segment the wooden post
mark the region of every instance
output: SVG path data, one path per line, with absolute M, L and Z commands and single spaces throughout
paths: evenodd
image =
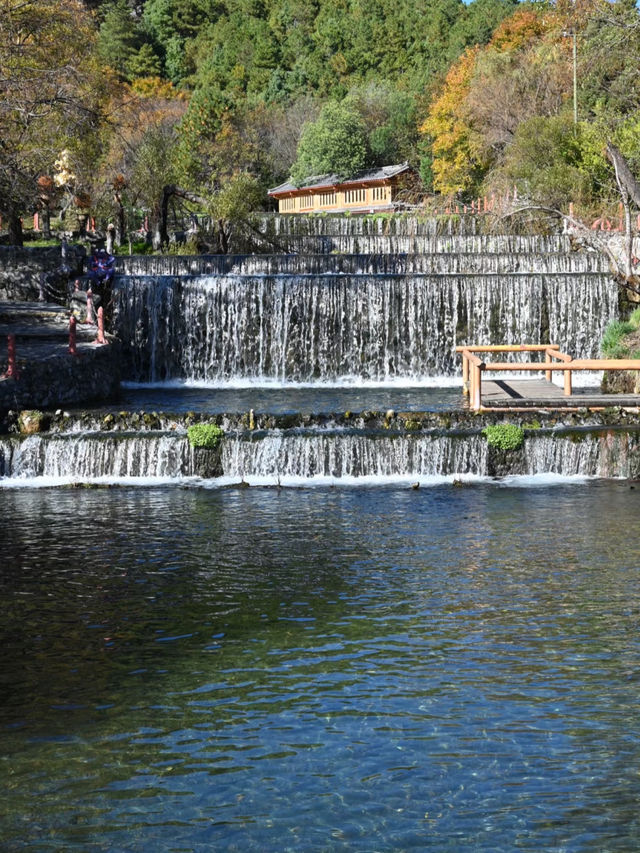
M 462 362 L 463 384 L 463 394 L 468 395 L 469 393 L 469 362 L 468 357 L 466 352 L 462 352 Z
M 72 315 L 69 322 L 69 345 L 68 350 L 69 354 L 73 355 L 77 355 L 76 340 L 76 318 Z
M 566 370 L 563 372 L 564 376 L 564 396 L 572 396 L 572 370 Z
M 545 377 L 548 382 L 552 382 L 552 372 L 548 369 L 545 373 Z M 552 360 L 552 358 L 548 350 L 545 353 L 545 363 L 550 364 Z
M 88 288 L 86 296 L 87 302 L 87 312 L 85 322 L 87 324 L 94 324 L 95 320 L 94 318 L 93 303 L 93 296 L 92 289 Z
M 104 316 L 103 307 L 99 306 L 97 313 L 97 334 L 96 343 L 101 344 L 106 344 L 107 341 L 104 335 Z
M 475 411 L 479 411 L 481 407 L 481 367 L 475 364 L 471 364 L 471 389 L 470 408 Z
M 4 375 L 4 378 L 10 378 L 19 379 L 19 374 L 16 365 L 16 341 L 15 334 L 8 334 L 7 338 L 8 346 L 8 362 L 7 369 Z

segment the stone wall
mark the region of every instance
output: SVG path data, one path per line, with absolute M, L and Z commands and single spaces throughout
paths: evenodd
M 0 246 L 0 301 L 37 301 L 40 293 L 41 273 L 54 274 L 62 269 L 63 260 L 60 247 L 28 247 Z M 85 251 L 82 247 L 69 245 L 67 249 L 66 265 L 70 268 L 61 275 L 70 278 L 82 274 Z
M 115 341 L 105 347 L 88 344 L 78 344 L 78 356 L 70 356 L 63 347 L 59 353 L 40 359 L 34 359 L 22 364 L 18 358 L 19 375 L 17 379 L 0 379 L 0 412 L 25 408 L 55 408 L 67 405 L 82 405 L 95 402 L 116 399 L 119 393 L 121 373 L 121 348 Z

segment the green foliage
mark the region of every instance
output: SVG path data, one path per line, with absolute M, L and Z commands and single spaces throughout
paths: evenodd
M 248 219 L 253 212 L 259 210 L 264 196 L 264 189 L 257 179 L 246 173 L 240 173 L 229 178 L 212 200 L 210 211 L 215 218 L 229 222 Z
M 131 79 L 130 64 L 138 52 L 139 40 L 136 27 L 127 0 L 116 0 L 108 8 L 100 28 L 98 40 L 98 53 L 104 63 L 116 71 L 124 79 Z
M 507 423 L 503 424 L 489 425 L 483 429 L 483 434 L 486 438 L 489 445 L 503 451 L 515 450 L 521 447 L 524 441 L 524 430 L 520 426 L 513 424 Z
M 621 358 L 638 357 L 633 347 L 638 344 L 636 333 L 640 327 L 640 309 L 635 309 L 627 321 L 612 321 L 606 328 L 601 345 L 601 351 L 604 358 Z M 629 336 L 633 336 L 630 341 Z
M 307 178 L 311 176 L 334 173 L 341 177 L 348 177 L 367 166 L 368 152 L 364 123 L 358 114 L 345 103 L 329 102 L 324 106 L 317 121 L 305 125 L 298 147 L 297 158 L 292 170 L 292 178 L 296 184 L 300 184 Z
M 199 249 L 197 241 L 192 238 L 182 241 L 170 242 L 168 246 L 163 250 L 163 254 L 178 256 L 185 256 L 199 254 Z
M 591 129 L 580 125 L 576 128 L 570 115 L 566 114 L 549 118 L 536 116 L 524 121 L 518 126 L 512 143 L 506 148 L 503 165 L 495 171 L 492 177 L 494 184 L 502 179 L 507 186 L 515 184 L 521 197 L 556 208 L 562 208 L 570 200 L 586 206 L 592 203 L 598 192 L 598 186 L 606 179 L 607 165 L 602 154 L 602 147 L 593 136 Z
M 161 64 L 160 60 L 149 43 L 144 43 L 137 52 L 130 56 L 127 67 L 130 78 L 145 77 L 158 77 L 161 73 Z
M 202 423 L 189 426 L 187 430 L 188 440 L 192 447 L 197 448 L 216 449 L 224 435 L 224 430 L 216 424 L 205 424 Z
M 359 115 L 364 125 L 369 153 L 368 165 L 376 165 L 381 166 L 408 161 L 417 162 L 418 133 L 417 128 L 417 98 L 409 92 L 399 90 L 384 80 L 352 89 L 346 99 L 346 105 Z

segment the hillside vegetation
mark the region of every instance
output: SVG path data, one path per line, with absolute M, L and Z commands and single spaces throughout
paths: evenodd
M 613 168 L 604 154 L 607 140 L 616 145 L 636 175 L 640 173 L 640 14 L 631 0 L 517 3 L 507 0 L 425 0 L 380 0 L 376 3 L 352 0 L 5 0 L 0 18 L 0 212 L 14 242 L 20 242 L 20 218 L 39 209 L 46 230 L 51 214 L 115 223 L 119 240 L 139 226 L 142 213 L 155 223 L 169 202 L 203 207 L 220 223 L 265 201 L 265 187 L 327 169 L 325 136 L 331 132 L 340 169 L 410 161 L 421 173 L 425 197 L 441 195 L 464 201 L 483 194 L 513 192 L 535 203 L 566 209 L 570 201 L 585 216 L 617 208 L 618 196 Z

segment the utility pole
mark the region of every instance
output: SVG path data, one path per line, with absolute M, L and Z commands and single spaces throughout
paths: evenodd
M 572 31 L 573 43 L 573 104 L 574 126 L 577 126 L 578 120 L 577 82 L 577 48 L 576 31 L 574 26 Z
M 577 36 L 575 26 L 570 29 L 566 30 L 561 34 L 566 37 L 571 36 L 572 38 L 573 75 L 573 114 L 574 128 L 577 128 L 578 118 L 577 80 Z

